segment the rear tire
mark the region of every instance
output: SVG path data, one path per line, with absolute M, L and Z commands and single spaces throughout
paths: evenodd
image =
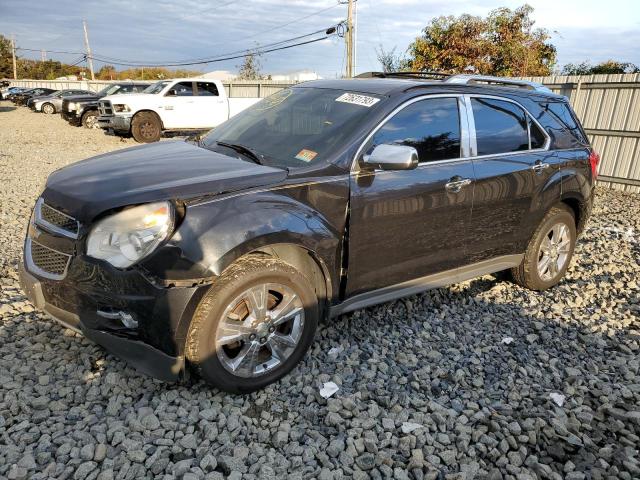
M 81 123 L 84 128 L 92 129 L 99 128 L 98 121 L 98 110 L 89 110 L 82 115 L 81 119 Z
M 54 105 L 50 103 L 44 103 L 46 104 L 42 105 L 42 112 L 46 114 L 52 114 L 56 113 L 56 110 Z
M 312 343 L 320 313 L 317 297 L 307 278 L 290 265 L 271 257 L 252 255 L 238 261 L 223 272 L 200 302 L 189 328 L 186 345 L 186 356 L 192 366 L 205 381 L 224 391 L 235 393 L 248 393 L 262 388 L 276 381 L 291 371 L 302 358 Z
M 131 127 L 132 134 L 135 140 L 140 143 L 152 143 L 160 140 L 162 131 L 162 125 L 158 116 L 152 112 L 142 112 L 135 115 L 132 120 Z
M 562 204 L 552 207 L 547 213 L 534 233 L 529 243 L 522 263 L 510 271 L 515 283 L 532 290 L 542 291 L 557 285 L 565 274 L 567 269 L 570 264 L 575 247 L 577 236 L 576 224 L 574 215 L 570 208 Z

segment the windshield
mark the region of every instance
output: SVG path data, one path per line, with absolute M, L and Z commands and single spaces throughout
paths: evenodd
M 143 93 L 156 94 L 160 93 L 170 82 L 171 81 L 160 81 L 151 85 L 144 90 Z
M 118 91 L 120 87 L 119 85 L 108 85 L 105 87 L 97 93 L 97 95 L 102 96 L 107 96 L 112 94 Z
M 328 158 L 343 141 L 349 137 L 367 115 L 376 107 L 381 98 L 367 94 L 359 94 L 340 90 L 313 88 L 289 88 L 281 91 L 263 100 L 240 113 L 210 132 L 202 141 L 202 145 L 206 148 L 229 152 L 217 142 L 242 146 L 256 153 L 265 165 L 286 168 L 297 168 L 324 161 Z

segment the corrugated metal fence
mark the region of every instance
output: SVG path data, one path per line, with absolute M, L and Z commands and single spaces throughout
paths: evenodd
M 545 84 L 555 92 L 567 96 L 581 121 L 594 147 L 602 156 L 599 170 L 601 183 L 614 188 L 630 191 L 640 192 L 640 99 L 640 74 L 614 75 L 529 77 L 528 79 Z M 224 83 L 227 93 L 231 97 L 265 97 L 293 84 L 289 82 L 263 81 L 234 81 Z M 46 86 L 52 88 L 79 88 L 97 91 L 112 82 L 104 81 L 55 81 L 19 80 L 11 84 L 25 87 Z
M 611 74 L 607 75 L 530 77 L 526 79 L 542 83 L 554 91 L 568 97 L 595 149 L 601 156 L 599 171 L 600 183 L 617 189 L 640 192 L 640 74 Z

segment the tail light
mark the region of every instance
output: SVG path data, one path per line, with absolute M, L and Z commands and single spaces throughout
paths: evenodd
M 600 159 L 600 155 L 594 151 L 592 151 L 589 157 L 589 161 L 592 173 L 592 177 L 594 181 L 597 179 L 598 174 L 597 169 Z

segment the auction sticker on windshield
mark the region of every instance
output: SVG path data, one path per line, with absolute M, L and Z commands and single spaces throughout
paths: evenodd
M 317 156 L 317 152 L 305 149 L 303 149 L 294 157 L 297 159 L 305 162 L 309 162 L 311 161 Z
M 368 108 L 376 104 L 381 99 L 375 97 L 353 93 L 345 93 L 336 99 L 337 103 L 338 102 L 348 103 L 356 105 L 363 106 Z

